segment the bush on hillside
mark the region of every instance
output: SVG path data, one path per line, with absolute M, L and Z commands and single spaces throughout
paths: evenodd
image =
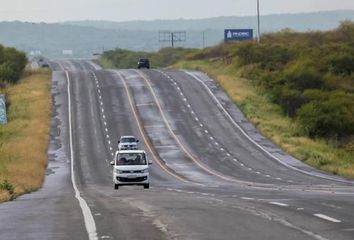
M 245 65 L 257 63 L 263 69 L 271 71 L 279 70 L 283 68 L 288 62 L 291 58 L 291 54 L 290 50 L 280 45 L 274 45 L 270 46 L 264 45 L 257 45 L 251 42 L 239 46 L 239 47 L 236 53 L 239 59 L 239 63 L 242 65 Z
M 347 53 L 345 53 L 341 52 L 343 53 L 338 53 L 332 57 L 329 61 L 331 71 L 335 74 L 347 75 L 351 75 L 354 71 L 354 58 L 353 54 Z
M 290 89 L 285 87 L 286 88 L 277 88 L 273 90 L 274 97 L 276 97 L 277 98 L 273 100 L 282 107 L 283 111 L 286 115 L 290 117 L 294 117 L 296 115 L 296 111 L 301 107 L 304 101 L 302 97 L 302 93 L 298 90 L 294 89 Z
M 290 89 L 294 89 L 298 90 L 302 92 L 307 89 L 320 89 L 324 87 L 324 82 L 321 76 L 316 70 L 309 68 L 303 67 L 305 68 L 296 69 L 285 74 L 283 81 L 285 85 L 289 87 Z
M 337 31 L 334 32 L 338 34 L 337 35 L 338 41 L 343 41 L 350 42 L 354 41 L 354 22 L 350 21 L 342 21 Z
M 302 131 L 306 134 L 311 137 L 339 137 L 348 136 L 354 133 L 354 102 L 353 95 L 348 95 L 344 93 L 333 93 L 327 100 L 323 101 L 311 101 L 300 108 L 297 113 L 297 119 L 300 127 Z
M 149 56 L 153 67 L 166 67 L 172 65 L 181 60 L 191 55 L 196 51 L 195 49 L 175 48 L 164 48 L 155 53 L 149 53 Z

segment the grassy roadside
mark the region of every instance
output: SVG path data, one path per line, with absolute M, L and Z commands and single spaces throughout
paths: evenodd
M 220 60 L 215 60 L 211 61 L 207 60 L 192 60 L 188 61 L 181 61 L 173 65 L 173 68 L 196 69 L 207 73 L 216 80 L 229 96 L 241 109 L 252 123 L 257 127 L 260 132 L 288 153 L 310 165 L 322 170 L 338 175 L 354 178 L 354 146 L 348 146 L 344 148 L 337 147 L 335 142 L 332 142 L 321 139 L 313 139 L 297 135 L 296 126 L 293 120 L 284 116 L 279 105 L 273 103 L 267 98 L 262 89 L 252 85 L 250 81 L 241 77 L 241 70 L 234 65 L 236 64 L 226 65 Z
M 103 58 L 100 58 L 94 61 L 98 64 L 103 68 L 106 69 L 114 69 L 115 67 L 113 63 L 109 60 L 107 58 L 101 57 Z
M 9 85 L 4 89 L 0 90 L 0 93 L 5 93 L 7 98 L 8 106 L 7 112 L 9 121 L 7 125 L 0 125 L 0 202 L 13 199 L 22 194 L 37 190 L 41 185 L 44 179 L 45 169 L 47 165 L 47 147 L 48 147 L 51 106 L 50 84 L 51 74 L 48 70 L 25 71 L 24 77 L 15 85 Z

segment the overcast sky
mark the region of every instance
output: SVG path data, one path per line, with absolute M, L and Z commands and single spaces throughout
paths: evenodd
M 105 20 L 118 21 L 141 20 L 191 18 L 203 18 L 221 16 L 243 16 L 256 14 L 256 0 L 55 0 L 0 0 L 0 21 L 8 21 L 15 20 L 37 22 L 54 22 L 72 20 Z M 354 9 L 354 0 L 260 0 L 262 14 L 311 12 L 316 11 L 342 9 Z

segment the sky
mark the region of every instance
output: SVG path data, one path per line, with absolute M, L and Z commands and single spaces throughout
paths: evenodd
M 55 0 L 0 0 L 0 21 L 11 21 L 15 20 L 33 22 L 57 22 L 83 20 L 100 20 L 119 21 L 142 20 L 169 19 L 194 19 L 224 16 L 247 16 L 256 14 L 256 0 Z M 354 10 L 354 0 L 260 0 L 261 15 L 285 13 L 315 12 L 319 11 L 343 9 L 350 9 Z

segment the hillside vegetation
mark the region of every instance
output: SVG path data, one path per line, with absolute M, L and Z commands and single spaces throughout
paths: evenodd
M 251 43 L 238 44 L 230 53 L 231 58 L 236 58 L 238 67 L 242 68 L 241 76 L 253 80 L 253 85 L 260 87 L 271 101 L 279 105 L 285 115 L 297 121 L 299 128 L 299 134 L 304 134 L 312 138 L 321 137 L 332 139 L 343 139 L 354 134 L 354 24 L 345 21 L 337 31 L 322 33 L 317 32 L 305 34 L 294 33 L 290 31 L 285 31 L 264 36 L 262 46 Z
M 263 35 L 261 45 L 254 42 L 239 42 L 224 44 L 202 50 L 184 50 L 184 55 L 172 60 L 177 62 L 172 66 L 180 68 L 192 68 L 204 71 L 216 79 L 229 95 L 262 133 L 282 148 L 299 159 L 320 169 L 344 176 L 354 177 L 354 22 L 345 21 L 336 30 L 325 32 L 296 33 L 288 29 L 276 33 Z M 105 60 L 110 62 L 117 67 L 124 67 L 111 56 L 105 55 Z M 163 67 L 167 65 L 152 61 L 152 65 L 156 67 Z M 150 56 L 158 57 L 160 52 Z M 179 51 L 170 49 L 161 51 Z

